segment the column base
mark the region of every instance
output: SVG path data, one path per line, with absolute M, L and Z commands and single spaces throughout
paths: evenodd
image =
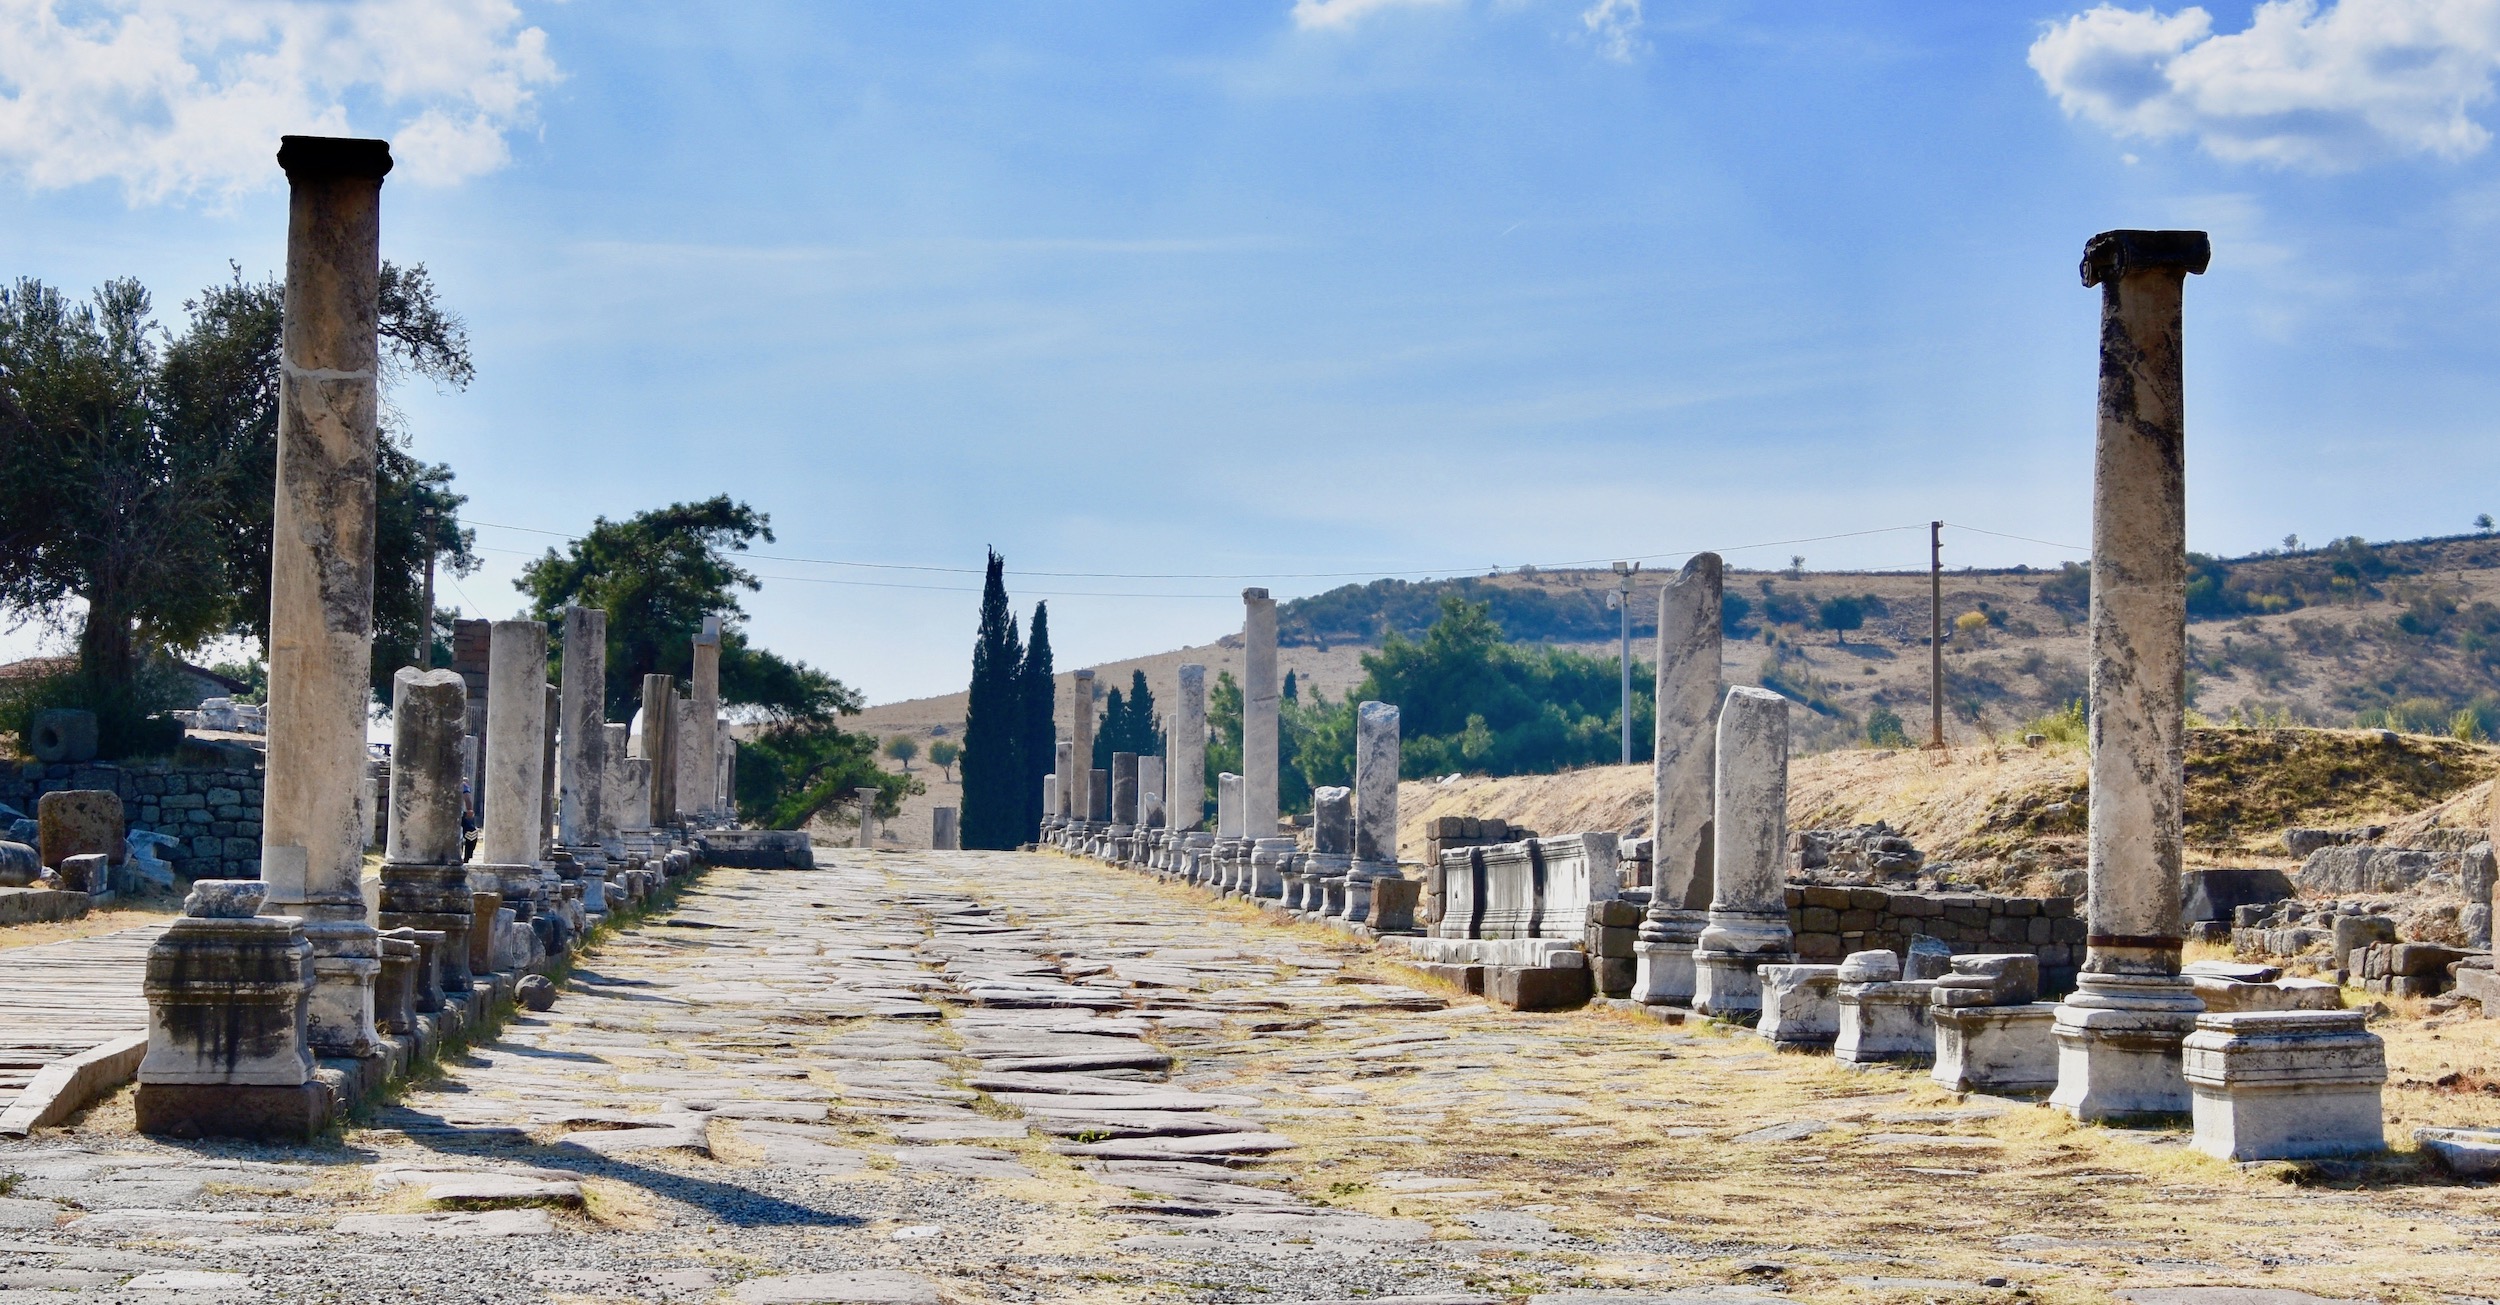
M 327 1127 L 335 1101 L 329 1083 L 316 1079 L 294 1086 L 230 1084 L 139 1084 L 134 1095 L 137 1130 L 143 1134 L 181 1139 L 218 1137 L 270 1142 L 308 1142 Z
M 363 1059 L 381 1055 L 386 1050 L 376 1020 L 376 985 L 382 969 L 382 944 L 377 930 L 360 922 L 306 920 L 303 933 L 311 945 L 314 982 L 307 999 L 308 1038 L 315 1055 Z
M 1644 922 L 1634 946 L 1636 973 L 1630 999 L 1644 1004 L 1688 1006 L 1693 1002 L 1696 982 L 1693 955 L 1704 921 L 1700 912 L 1676 912 L 1676 917 L 1688 916 L 1692 919 L 1671 918 L 1663 923 L 1654 917 Z
M 2233 1161 L 2294 1159 L 2365 1153 L 2385 1149 L 2382 1091 L 2386 1075 L 2383 1041 L 2366 1030 L 2364 1012 L 2339 1010 L 2204 1015 L 2184 1044 L 2184 1071 L 2192 1092 L 2193 1145 L 2199 1151 Z
M 1695 958 L 1695 986 L 1691 1009 L 1707 1017 L 1750 1024 L 1760 1017 L 1762 998 L 1758 969 L 1767 964 L 1785 964 L 1792 959 L 1785 955 L 1744 955 L 1720 953 L 1696 953 Z
M 1838 966 L 1825 964 L 1788 964 L 1761 966 L 1756 973 L 1762 995 L 1755 1032 L 1779 1048 L 1807 1051 L 1827 1050 L 1833 1045 L 1839 1033 Z
M 2175 976 L 2086 974 L 2075 992 L 2059 1005 L 2053 1030 L 2058 1046 L 2058 1084 L 2049 1102 L 2082 1122 L 2122 1124 L 2172 1121 L 2190 1114 L 2192 1101 L 2182 1067 L 2182 1044 L 2203 1008 L 2189 981 Z

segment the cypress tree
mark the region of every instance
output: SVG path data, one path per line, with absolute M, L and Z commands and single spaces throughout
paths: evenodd
M 1019 771 L 1023 838 L 1034 837 L 1045 814 L 1042 803 L 1043 780 L 1055 767 L 1055 675 L 1048 633 L 1046 601 L 1036 605 L 1018 679 L 1020 724 L 1019 735 L 1023 761 Z
M 1021 766 L 1018 690 L 1023 653 L 1003 582 L 1003 560 L 994 550 L 989 553 L 966 715 L 961 766 L 963 798 L 960 828 L 961 844 L 968 849 L 1010 850 L 1025 841 L 1032 832 L 1021 828 L 1022 810 L 1015 791 Z
M 1104 713 L 1094 738 L 1092 766 L 1096 769 L 1110 770 L 1112 753 L 1120 751 L 1131 751 L 1129 736 L 1131 732 L 1130 715 L 1122 690 L 1113 687 L 1107 693 Z

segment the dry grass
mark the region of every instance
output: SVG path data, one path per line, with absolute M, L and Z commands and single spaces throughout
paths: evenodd
M 131 902 L 113 902 L 92 910 L 85 916 L 75 920 L 0 927 L 0 951 L 96 936 L 167 921 L 180 913 L 180 901 L 167 897 L 150 897 Z

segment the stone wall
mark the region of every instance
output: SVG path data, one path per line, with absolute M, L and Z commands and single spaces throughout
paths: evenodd
M 1807 963 L 1833 963 L 1858 950 L 1886 950 L 1906 954 L 1912 936 L 1924 935 L 1948 943 L 1956 953 L 2030 953 L 2039 958 L 2043 992 L 2054 997 L 2072 989 L 2084 952 L 2085 922 L 2076 916 L 2073 899 L 2004 897 L 1974 893 L 1908 892 L 1877 888 L 1791 885 L 1784 890 L 1798 958 Z
M 122 798 L 126 828 L 167 833 L 182 841 L 165 853 L 178 875 L 190 878 L 258 878 L 261 848 L 263 763 L 247 749 L 236 748 L 203 754 L 187 747 L 182 758 L 121 763 L 0 764 L 0 802 L 32 815 L 41 794 L 63 790 L 111 790 Z

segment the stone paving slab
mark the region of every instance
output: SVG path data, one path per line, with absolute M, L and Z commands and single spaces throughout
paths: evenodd
M 110 1107 L 0 1152 L 0 1299 L 456 1300 L 486 1302 L 1314 1302 L 1887 1300 L 2019 1293 L 2049 1302 L 2222 1285 L 2377 1299 L 2482 1295 L 2500 1218 L 2489 1189 L 2416 1185 L 2360 1192 L 2302 1188 L 2102 1130 L 2076 1130 L 2025 1104 L 1960 1102 L 1916 1077 L 1764 1052 L 1746 1036 L 1598 1012 L 1517 1016 L 1446 994 L 1337 933 L 1287 926 L 1124 871 L 1033 853 L 871 854 L 820 848 L 818 870 L 715 870 L 689 888 L 669 922 L 612 937 L 582 961 L 553 1012 L 524 1016 L 333 1141 L 294 1149 L 136 1138 Z M 2263 1305 L 2270 1299 L 2151 1295 L 2151 1305 Z

